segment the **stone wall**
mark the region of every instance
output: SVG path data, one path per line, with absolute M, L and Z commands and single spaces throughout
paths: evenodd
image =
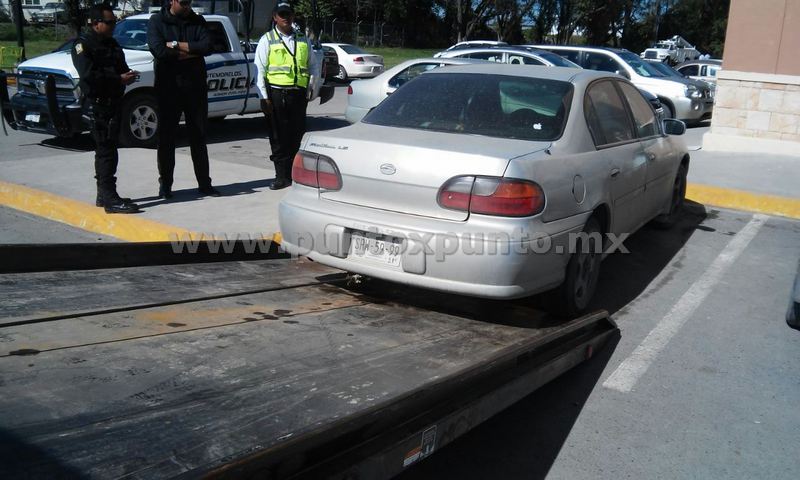
M 744 151 L 800 155 L 800 77 L 727 71 L 721 70 L 717 85 L 715 104 L 710 132 L 704 137 L 703 148 L 709 150 Z

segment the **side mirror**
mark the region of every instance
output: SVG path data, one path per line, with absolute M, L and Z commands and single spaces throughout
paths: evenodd
M 684 122 L 676 119 L 669 118 L 663 120 L 663 124 L 665 133 L 669 135 L 683 135 L 686 131 L 686 126 Z

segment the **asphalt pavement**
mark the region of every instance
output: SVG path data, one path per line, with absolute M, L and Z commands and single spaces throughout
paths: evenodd
M 673 478 L 800 479 L 800 411 L 797 407 L 800 389 L 796 367 L 800 352 L 800 332 L 788 328 L 783 319 L 800 255 L 799 158 L 705 152 L 700 148 L 707 126 L 689 129 L 684 137 L 693 157 L 689 175 L 695 197 L 677 226 L 665 231 L 646 227 L 625 241 L 630 254 L 614 254 L 604 261 L 594 307 L 607 309 L 620 327 L 621 336 L 587 363 L 561 377 L 404 473 L 402 478 L 516 479 Z M 254 114 L 213 124 L 209 138 L 212 179 L 225 195 L 217 199 L 196 194 L 184 131 L 180 133 L 174 202 L 158 201 L 154 150 L 123 149 L 118 177 L 121 193 L 142 203 L 146 212 L 119 220 L 93 207 L 92 148 L 87 135 L 67 141 L 18 132 L 0 138 L 0 203 L 1 243 L 14 242 L 142 240 L 145 233 L 202 232 L 212 235 L 268 236 L 278 231 L 274 210 L 283 193 L 267 189 L 275 173 L 267 159 L 269 147 L 262 118 Z M 309 106 L 309 129 L 342 128 L 346 90 L 339 87 L 331 103 Z M 702 195 L 734 209 L 703 204 Z M 40 214 L 20 213 L 8 206 L 33 209 Z

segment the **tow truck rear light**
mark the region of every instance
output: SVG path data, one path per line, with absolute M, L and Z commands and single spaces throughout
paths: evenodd
M 300 184 L 331 191 L 341 190 L 342 186 L 342 180 L 341 175 L 334 161 L 330 157 L 300 150 L 296 155 L 293 162 L 292 175 L 293 181 Z
M 520 217 L 536 215 L 543 210 L 545 203 L 544 193 L 539 185 L 531 181 L 501 177 L 475 176 L 459 176 L 451 179 L 443 185 L 439 192 L 438 201 L 441 206 L 445 208 L 479 214 L 499 216 Z

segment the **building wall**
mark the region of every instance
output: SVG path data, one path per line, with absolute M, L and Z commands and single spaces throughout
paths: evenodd
M 722 70 L 718 74 L 716 99 L 710 132 L 705 136 L 703 147 L 708 150 L 746 151 L 800 155 L 800 56 L 796 53 L 800 42 L 800 0 L 732 0 L 727 28 Z

